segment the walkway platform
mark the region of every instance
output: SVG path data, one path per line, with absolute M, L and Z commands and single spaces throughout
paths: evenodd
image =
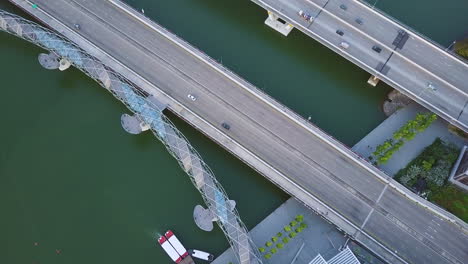
M 337 230 L 334 226 L 313 212 L 293 198 L 290 198 L 250 231 L 250 235 L 257 246 L 266 248 L 265 242 L 268 241 L 279 232 L 286 233 L 283 229 L 285 225 L 291 222 L 296 216 L 300 214 L 304 216 L 303 222 L 309 226 L 300 233 L 275 254 L 266 262 L 270 264 L 289 264 L 304 243 L 304 246 L 294 263 L 297 264 L 308 264 L 320 254 L 324 259 L 329 260 L 341 252 L 338 250 L 345 245 L 346 239 L 345 235 Z M 226 264 L 231 262 L 237 264 L 236 260 L 231 249 L 228 249 L 211 263 L 216 264 Z M 354 243 L 350 243 L 350 247 L 354 250 L 359 247 L 359 255 L 365 256 L 368 261 L 367 263 L 380 264 L 381 262 L 373 257 L 363 249 Z

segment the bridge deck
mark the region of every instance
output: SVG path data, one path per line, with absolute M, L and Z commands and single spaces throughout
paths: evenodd
M 200 55 L 186 50 L 180 40 L 163 36 L 158 25 L 142 20 L 134 11 L 120 8 L 121 2 L 94 0 L 36 0 L 40 9 L 31 9 L 21 0 L 11 0 L 41 20 L 68 35 L 74 23 L 80 23 L 81 28 L 78 33 L 97 47 L 88 49 L 91 54 L 101 53 L 101 57 L 112 57 L 118 67 L 130 69 L 162 91 L 181 106 L 184 110 L 177 110 L 175 104 L 168 104 L 169 108 L 177 113 L 190 112 L 222 131 L 221 122 L 229 122 L 231 129 L 224 132 L 227 137 L 217 142 L 225 146 L 234 146 L 227 143 L 231 141 L 237 144 L 229 150 L 235 153 L 240 149 L 245 149 L 257 158 L 246 162 L 311 207 L 317 209 L 320 202 L 327 205 L 327 218 L 355 237 L 359 241 L 392 263 L 400 262 L 384 247 L 394 251 L 405 260 L 416 263 L 461 263 L 468 258 L 467 247 L 468 236 L 464 224 L 454 224 L 445 220 L 441 216 L 407 198 L 413 194 L 395 190 L 393 186 L 399 187 L 398 183 L 386 184 L 387 180 L 372 167 L 360 163 L 341 145 L 327 142 L 320 131 L 310 125 L 303 125 L 302 120 L 293 118 L 261 93 L 253 88 L 239 84 L 231 74 L 218 72 L 216 68 L 200 59 Z M 267 173 L 255 164 L 265 163 L 275 172 Z M 188 93 L 196 95 L 198 99 L 194 102 L 187 98 Z M 427 203 L 415 197 L 421 204 Z
M 367 71 L 383 80 L 390 85 L 408 95 L 418 102 L 464 130 L 468 130 L 468 65 L 410 30 L 357 0 L 251 0 L 266 9 L 272 11 L 305 33 L 348 59 Z M 409 37 L 402 49 L 395 49 L 393 42 L 397 36 L 400 29 L 409 33 Z M 316 19 L 311 23 L 304 20 L 297 14 L 300 9 L 310 14 Z M 338 47 L 342 40 L 350 44 L 349 49 L 343 50 Z M 371 49 L 375 45 L 381 47 L 382 51 L 378 53 Z M 386 74 L 379 65 L 385 65 L 389 68 Z M 438 90 L 432 91 L 428 86 L 429 82 Z M 335 33 L 338 29 L 344 32 L 343 37 Z M 355 19 L 360 19 L 362 23 L 358 24 Z

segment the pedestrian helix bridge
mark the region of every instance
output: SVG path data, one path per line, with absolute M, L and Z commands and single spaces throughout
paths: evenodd
M 213 217 L 209 220 L 216 221 L 226 236 L 232 248 L 241 264 L 258 264 L 262 262 L 253 242 L 235 207 L 235 203 L 231 201 L 211 170 L 198 153 L 181 133 L 162 112 L 165 106 L 152 96 L 137 87 L 118 73 L 107 67 L 97 59 L 91 56 L 70 41 L 58 34 L 37 24 L 0 9 L 0 30 L 14 35 L 28 41 L 49 51 L 49 55 L 41 54 L 40 59 L 43 66 L 47 68 L 53 68 L 54 61 L 58 64 L 57 68 L 74 66 L 96 81 L 123 103 L 133 112 L 133 116 L 126 115 L 122 116 L 122 124 L 127 131 L 136 132 L 149 128 L 153 133 L 166 147 L 169 152 L 178 162 L 181 167 L 187 174 L 194 185 L 200 192 L 208 208 L 204 213 Z

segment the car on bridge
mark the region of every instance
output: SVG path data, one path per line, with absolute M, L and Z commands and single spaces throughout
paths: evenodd
M 305 20 L 309 22 L 312 22 L 313 21 L 313 17 L 310 14 L 306 13 L 302 10 L 301 9 L 298 13 L 300 17 L 301 17 Z

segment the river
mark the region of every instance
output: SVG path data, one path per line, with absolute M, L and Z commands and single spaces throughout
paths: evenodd
M 162 250 L 155 246 L 155 235 L 171 228 L 187 246 L 220 254 L 228 245 L 220 229 L 208 233 L 198 230 L 192 219 L 193 206 L 202 203 L 201 197 L 166 149 L 149 133 L 135 136 L 125 133 L 120 125 L 120 115 L 128 111 L 104 89 L 76 69 L 63 72 L 45 70 L 38 65 L 37 55 L 42 51 L 33 45 L 1 32 L 0 43 L 2 90 L 0 98 L 1 125 L 0 136 L 0 263 L 10 264 L 29 263 L 171 263 Z M 287 38 L 264 26 L 266 12 L 249 1 L 191 0 L 126 0 L 137 9 L 144 8 L 145 14 L 185 39 L 294 110 L 349 146 L 353 145 L 385 118 L 380 108 L 390 88 L 382 83 L 374 88 L 366 85 L 368 74 L 295 29 Z M 246 225 L 251 228 L 289 197 L 258 174 L 179 119 L 168 115 L 193 144 L 211 167 L 231 198 L 237 201 L 238 209 Z M 379 0 L 377 6 L 445 46 L 466 32 L 468 0 L 452 0 L 450 7 L 438 0 L 390 0 Z M 23 14 L 8 3 L 2 0 L 0 8 Z

